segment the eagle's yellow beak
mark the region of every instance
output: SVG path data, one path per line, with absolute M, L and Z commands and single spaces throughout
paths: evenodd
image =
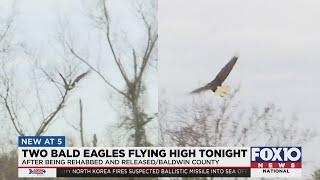
M 219 86 L 215 92 L 215 93 L 221 97 L 223 97 L 229 94 L 230 92 L 230 88 L 231 90 L 230 86 L 226 86 L 228 85 L 224 86 Z

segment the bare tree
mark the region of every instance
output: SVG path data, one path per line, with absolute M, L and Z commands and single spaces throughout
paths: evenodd
M 265 146 L 302 145 L 316 136 L 316 132 L 299 126 L 299 119 L 294 115 L 290 118 L 285 118 L 279 109 L 273 104 L 268 104 L 262 108 L 252 107 L 243 107 L 241 103 L 236 100 L 237 90 L 230 95 L 217 101 L 209 100 L 203 97 L 198 96 L 190 103 L 176 107 L 167 102 L 162 105 L 168 108 L 161 107 L 166 110 L 159 113 L 165 113 L 160 116 L 165 118 L 160 121 L 165 123 L 160 133 L 164 136 L 164 146 L 189 146 L 193 147 L 204 146 L 210 147 L 225 146 L 239 146 L 239 147 L 256 145 Z
M 16 133 L 22 136 L 27 134 L 42 135 L 48 128 L 64 107 L 71 91 L 75 88 L 77 83 L 83 79 L 87 74 L 87 72 L 74 77 L 73 73 L 74 69 L 62 74 L 57 70 L 54 74 L 50 74 L 46 69 L 41 67 L 37 62 L 38 60 L 23 43 L 15 39 L 14 35 L 15 33 L 15 10 L 14 6 L 12 12 L 7 17 L 3 16 L 0 19 L 0 100 L 0 106 L 9 121 L 13 126 Z M 45 108 L 50 102 L 41 100 L 41 96 L 45 96 L 49 92 L 53 94 L 58 94 L 58 99 L 53 106 L 55 108 L 48 108 L 46 112 Z M 38 114 L 33 112 L 35 111 L 40 112 L 41 116 L 39 121 L 32 131 L 36 130 L 34 133 L 28 132 L 25 126 L 31 123 L 26 120 L 29 115 L 29 120 L 36 119 Z M 34 98 L 29 99 L 36 99 L 36 103 L 30 107 L 25 97 L 34 95 Z M 39 84 L 42 86 L 48 85 L 46 91 L 41 91 Z M 25 80 L 29 81 L 28 87 L 23 86 Z M 25 69 L 22 76 L 21 69 Z M 57 91 L 50 91 L 47 89 L 54 89 Z M 46 77 L 41 83 L 41 78 Z M 20 58 L 25 59 L 25 61 L 21 61 Z M 28 78 L 32 73 L 33 77 Z M 31 116 L 36 114 L 37 116 Z
M 9 63 L 3 60 L 2 64 L 2 68 L 3 72 L 0 76 L 0 81 L 2 82 L 0 85 L 0 102 L 3 108 L 7 113 L 9 119 L 14 127 L 16 132 L 20 135 L 23 136 L 27 134 L 23 126 L 27 123 L 23 117 L 24 121 L 23 124 L 19 119 L 19 111 L 24 110 L 31 115 L 29 109 L 20 95 L 19 97 L 16 91 L 22 87 L 18 87 L 20 83 L 19 81 L 15 81 L 16 69 Z M 75 89 L 77 83 L 81 81 L 88 73 L 88 71 L 77 76 L 73 78 L 69 75 L 63 75 L 57 71 L 56 76 L 51 75 L 42 68 L 40 68 L 42 73 L 46 78 L 47 82 L 52 84 L 58 94 L 58 99 L 54 108 L 52 108 L 45 116 L 44 107 L 46 102 L 39 101 L 39 108 L 40 106 L 42 116 L 39 124 L 35 131 L 34 135 L 39 136 L 46 132 L 46 131 L 51 124 L 64 107 L 68 97 L 72 90 Z M 40 99 L 40 94 L 38 87 L 35 87 L 36 95 L 36 99 Z M 29 117 L 34 119 L 36 117 Z M 36 66 L 33 68 L 37 68 Z
M 0 59 L 1 71 L 0 75 L 1 79 L 1 93 L 0 97 L 5 110 L 8 112 L 9 118 L 15 129 L 18 134 L 22 135 L 24 134 L 22 130 L 19 126 L 19 122 L 16 121 L 15 116 L 15 112 L 11 111 L 13 107 L 9 106 L 13 99 L 9 99 L 9 92 L 11 89 L 11 83 L 9 78 L 12 74 L 12 72 L 8 71 L 7 68 L 7 61 L 11 60 L 10 59 L 12 54 L 11 53 L 15 47 L 12 47 L 16 44 L 15 43 L 12 39 L 13 38 L 14 26 L 14 17 L 16 17 L 12 14 L 8 16 L 0 19 Z
M 3 56 L 8 55 L 13 48 L 15 48 L 12 46 L 16 45 L 16 42 L 11 38 L 13 38 L 14 28 L 14 20 L 16 15 L 14 10 L 15 8 L 13 3 L 13 5 L 11 11 L 8 15 L 5 15 L 1 14 L 0 23 L 0 55 L 3 59 Z
M 206 100 L 205 99 L 195 100 L 190 104 L 180 107 L 174 107 L 173 117 L 175 122 L 171 122 L 172 126 L 168 128 L 163 133 L 168 135 L 166 139 L 170 139 L 170 145 L 187 146 L 247 146 L 251 144 L 262 145 L 268 145 L 301 144 L 316 136 L 315 132 L 308 129 L 301 128 L 298 124 L 298 119 L 294 114 L 291 119 L 287 119 L 282 116 L 280 109 L 273 104 L 269 104 L 261 109 L 254 107 L 248 110 L 247 108 L 242 108 L 241 103 L 235 101 L 234 99 L 238 91 L 236 91 L 226 98 L 222 99 L 219 103 Z
M 125 127 L 126 131 L 132 132 L 131 138 L 132 138 L 134 146 L 145 146 L 149 145 L 147 138 L 145 126 L 147 124 L 154 118 L 147 114 L 144 107 L 144 100 L 143 96 L 145 92 L 146 88 L 144 81 L 148 68 L 156 62 L 155 52 L 156 54 L 157 42 L 158 38 L 156 16 L 156 1 L 147 1 L 152 4 L 146 8 L 151 8 L 146 13 L 145 8 L 146 2 L 142 3 L 137 9 L 139 15 L 139 19 L 137 19 L 143 23 L 138 22 L 144 27 L 145 33 L 145 40 L 137 43 L 137 47 L 133 47 L 130 49 L 126 49 L 124 53 L 121 48 L 117 48 L 115 39 L 112 31 L 113 25 L 112 27 L 110 12 L 106 0 L 101 0 L 99 6 L 97 15 L 90 15 L 91 20 L 95 23 L 97 28 L 104 34 L 104 38 L 107 45 L 105 49 L 108 49 L 111 55 L 112 60 L 120 73 L 121 77 L 123 81 L 124 87 L 117 87 L 116 83 L 109 80 L 103 71 L 99 70 L 98 68 L 91 64 L 89 60 L 81 55 L 78 50 L 76 50 L 71 41 L 66 40 L 71 38 L 63 38 L 63 44 L 70 52 L 78 60 L 88 67 L 100 77 L 107 86 L 114 90 L 122 99 L 129 112 L 123 118 L 122 124 L 121 122 L 119 127 Z M 124 55 L 131 51 L 131 57 Z M 141 50 L 141 43 L 144 43 Z M 106 59 L 107 62 L 110 59 Z
M 87 71 L 77 76 L 76 78 L 67 80 L 60 72 L 59 75 L 63 81 L 64 82 L 59 84 L 58 82 L 48 75 L 47 77 L 58 87 L 58 85 L 62 86 L 62 88 L 58 88 L 58 90 L 60 93 L 61 97 L 59 102 L 53 112 L 52 112 L 43 119 L 40 126 L 37 131 L 35 135 L 38 136 L 44 133 L 49 125 L 60 111 L 64 108 L 65 103 L 69 94 L 76 86 L 76 84 L 80 82 L 89 72 L 90 71 Z

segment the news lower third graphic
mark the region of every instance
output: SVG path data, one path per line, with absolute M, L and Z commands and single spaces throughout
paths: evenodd
M 19 177 L 124 177 L 301 177 L 302 160 L 302 154 L 301 147 L 65 147 L 65 137 L 61 136 L 22 136 L 18 138 L 19 143 L 18 154 L 18 171 Z

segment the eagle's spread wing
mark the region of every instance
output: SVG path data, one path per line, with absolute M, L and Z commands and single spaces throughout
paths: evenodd
M 216 84 L 217 86 L 221 86 L 222 82 L 223 83 L 230 73 L 234 66 L 237 61 L 238 57 L 236 56 L 234 56 L 221 70 L 217 75 L 213 81 L 208 84 Z
M 77 77 L 75 79 L 73 83 L 77 83 L 83 78 L 91 71 L 89 70 L 83 73 Z
M 211 89 L 210 84 L 207 84 L 207 85 L 200 88 L 196 89 L 189 93 L 192 93 L 190 94 L 199 93 L 203 91 Z
M 220 71 L 215 78 L 215 79 L 206 85 L 191 92 L 191 94 L 198 93 L 206 90 L 210 90 L 210 89 L 214 91 L 216 90 L 219 85 L 220 87 L 230 73 L 234 66 L 237 61 L 238 57 L 236 56 L 234 56 Z
M 74 88 L 77 83 L 86 76 L 88 75 L 89 72 L 90 74 L 90 70 L 89 70 L 85 72 L 76 77 L 75 79 L 70 85 L 71 88 Z

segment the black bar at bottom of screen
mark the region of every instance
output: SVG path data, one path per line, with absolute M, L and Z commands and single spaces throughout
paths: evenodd
M 57 177 L 250 177 L 250 168 L 177 168 L 145 168 L 140 168 L 57 168 Z

